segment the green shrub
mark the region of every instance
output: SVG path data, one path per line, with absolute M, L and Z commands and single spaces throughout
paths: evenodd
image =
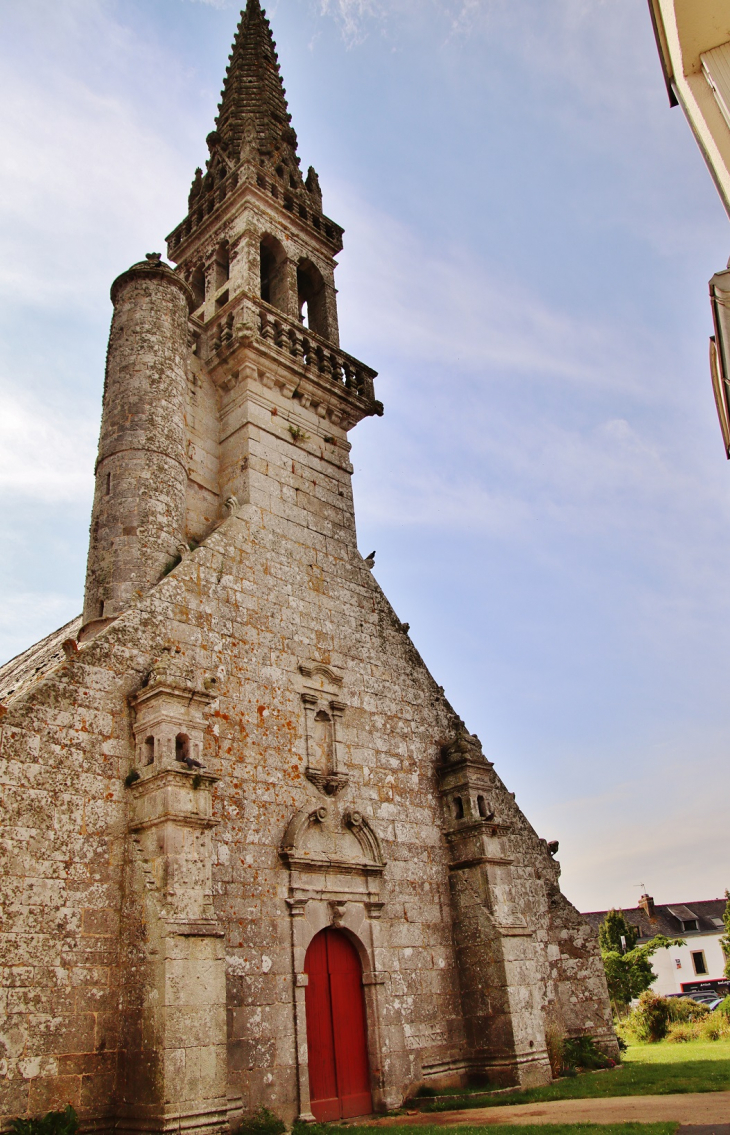
M 674 1022 L 694 1022 L 702 1020 L 710 1014 L 710 1010 L 708 1006 L 687 997 L 664 998 L 668 1003 L 668 1020 Z
M 64 1111 L 51 1111 L 44 1116 L 30 1119 L 18 1118 L 14 1120 L 9 1129 L 10 1135 L 77 1135 L 79 1126 L 78 1118 L 74 1109 L 71 1105 L 67 1105 Z
M 597 1069 L 614 1067 L 616 1062 L 604 1054 L 595 1044 L 593 1038 L 586 1036 L 566 1038 L 563 1044 L 563 1065 L 567 1068 Z
M 621 1023 L 622 1030 L 639 1041 L 654 1043 L 667 1037 L 672 1040 L 681 1041 L 699 1038 L 702 1034 L 700 1024 L 711 1015 L 708 1006 L 694 1001 L 687 997 L 664 998 L 647 991 L 640 997 L 638 1005 Z M 673 1028 L 678 1025 L 697 1026 L 693 1029 L 685 1030 Z
M 629 1025 L 631 1030 L 639 1040 L 652 1043 L 659 1041 L 666 1036 L 669 1018 L 668 1000 L 660 997 L 647 991 L 641 995 L 638 1005 L 631 1014 Z
M 236 1135 L 283 1135 L 286 1131 L 286 1125 L 281 1119 L 263 1106 L 255 1113 L 244 1118 L 236 1130 Z M 310 1134 L 315 1130 L 314 1125 L 302 1125 Z
M 668 1042 L 683 1043 L 699 1039 L 698 1024 L 691 1022 L 676 1022 L 670 1024 L 667 1030 L 666 1037 Z
M 723 999 L 723 1000 L 717 1008 L 716 1012 L 723 1014 L 730 1022 L 730 994 Z

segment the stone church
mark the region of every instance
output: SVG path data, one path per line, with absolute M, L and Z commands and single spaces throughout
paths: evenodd
M 263 1104 L 286 1119 L 338 1119 L 394 1108 L 422 1085 L 543 1083 L 550 1079 L 549 1035 L 591 1036 L 608 1053 L 617 1050 L 595 933 L 559 891 L 556 845 L 539 838 L 428 670 L 357 548 L 348 435 L 363 417 L 382 414 L 373 370 L 340 348 L 334 270 L 344 230 L 325 215 L 316 171 L 303 175 L 269 24 L 257 0 L 249 0 L 235 37 L 205 171 L 196 170 L 187 215 L 168 237 L 168 261 L 152 253 L 115 280 L 83 615 L 0 669 L 1 923 L 0 1115 L 3 1120 L 73 1104 L 88 1131 L 220 1133 Z

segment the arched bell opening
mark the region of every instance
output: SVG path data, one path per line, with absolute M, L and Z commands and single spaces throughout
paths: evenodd
M 300 320 L 313 332 L 325 338 L 329 338 L 329 332 L 326 307 L 326 299 L 324 279 L 318 269 L 308 259 L 301 259 L 297 267 L 298 312 Z
M 265 235 L 260 242 L 260 292 L 262 300 L 277 308 L 283 312 L 288 313 L 289 308 L 288 299 L 288 283 L 287 258 L 285 250 L 278 240 L 270 235 Z
M 230 254 L 228 241 L 222 241 L 216 250 L 213 268 L 213 284 L 216 295 L 216 309 L 223 307 L 228 301 L 229 294 L 228 290 L 218 295 L 230 279 Z
M 190 285 L 193 291 L 195 307 L 197 310 L 205 301 L 205 273 L 203 267 L 199 266 L 194 270 L 190 279 Z
M 190 740 L 188 735 L 184 733 L 180 733 L 176 736 L 175 743 L 175 760 L 186 764 L 190 758 Z
M 311 1112 L 320 1123 L 370 1114 L 373 1110 L 368 1049 L 367 1015 L 363 987 L 363 969 L 360 953 L 349 934 L 338 928 L 327 927 L 314 936 L 306 952 L 304 971 L 308 978 L 305 993 L 310 1102 Z

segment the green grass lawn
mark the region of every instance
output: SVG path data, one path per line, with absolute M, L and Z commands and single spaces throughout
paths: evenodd
M 508 1092 L 482 1093 L 474 1092 L 445 1100 L 423 1101 L 421 1111 L 442 1111 L 520 1103 L 528 1103 L 575 1098 L 600 1098 L 614 1096 L 667 1094 L 730 1090 L 730 1041 L 703 1042 L 641 1044 L 631 1045 L 617 1068 L 599 1072 L 586 1072 L 572 1078 L 560 1079 L 549 1085 L 525 1090 L 515 1089 Z

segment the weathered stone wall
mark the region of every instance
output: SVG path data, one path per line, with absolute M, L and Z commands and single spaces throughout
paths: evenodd
M 453 1076 L 474 1070 L 486 1055 L 474 1034 L 466 1046 L 452 923 L 449 862 L 439 792 L 442 749 L 454 736 L 455 716 L 355 549 L 348 467 L 316 433 L 322 427 L 311 413 L 308 439 L 295 442 L 271 392 L 262 387 L 256 396 L 273 401 L 268 424 L 246 426 L 250 500 L 141 600 L 10 709 L 3 721 L 3 776 L 11 818 L 8 898 L 26 896 L 12 915 L 13 935 L 5 940 L 5 960 L 20 959 L 32 969 L 10 965 L 9 980 L 26 982 L 25 994 L 13 993 L 5 1116 L 69 1099 L 89 1114 L 108 1110 L 121 1020 L 123 1054 L 114 1107 L 146 1096 L 159 1113 L 160 1071 L 152 1065 L 165 1044 L 144 1009 L 167 947 L 157 925 L 166 905 L 167 883 L 146 874 L 150 862 L 127 836 L 135 787 L 124 789 L 123 777 L 138 762 L 128 701 L 166 649 L 215 693 L 204 741 L 203 764 L 220 781 L 211 789 L 216 820 L 211 845 L 214 916 L 225 931 L 228 1021 L 228 1092 L 237 1107 L 270 1106 L 290 1118 L 299 1110 L 291 871 L 279 856 L 283 836 L 295 812 L 324 800 L 306 774 L 307 740 L 301 667 L 323 664 L 342 679 L 338 688 L 340 760 L 350 780 L 329 805 L 335 818 L 357 809 L 379 835 L 385 866 L 368 925 L 356 924 L 377 980 L 369 994 L 376 1100 L 392 1105 L 426 1075 Z M 510 1013 L 511 1041 L 486 1058 L 529 1054 L 535 1017 L 554 999 L 568 1028 L 604 1027 L 593 1010 L 602 996 L 597 970 L 585 985 L 586 952 L 592 965 L 596 954 L 580 918 L 552 891 L 551 924 L 545 878 L 554 884 L 556 866 L 493 771 L 488 773 L 488 805 L 504 828 L 505 863 L 481 866 L 481 890 L 467 897 L 461 950 L 471 953 L 467 969 L 487 984 L 485 1015 Z M 498 906 L 513 913 L 521 934 L 481 936 L 480 926 Z M 38 913 L 31 898 L 41 885 L 50 932 L 43 941 L 44 966 L 38 966 Z M 549 972 L 547 944 L 558 942 L 562 953 Z M 312 929 L 328 914 L 313 900 Z M 125 931 L 121 952 L 117 932 L 122 911 Z M 129 1060 L 146 1050 L 151 1061 Z

